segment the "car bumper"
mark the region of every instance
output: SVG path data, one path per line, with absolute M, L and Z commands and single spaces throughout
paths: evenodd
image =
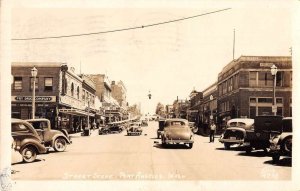
M 127 134 L 132 135 L 139 135 L 143 132 L 127 132 Z
M 190 143 L 194 143 L 194 141 L 192 140 L 165 140 L 165 143 L 170 144 L 182 143 L 186 144 Z
M 219 142 L 224 143 L 240 144 L 243 144 L 244 142 L 244 140 L 229 139 L 225 139 L 221 138 L 220 137 Z

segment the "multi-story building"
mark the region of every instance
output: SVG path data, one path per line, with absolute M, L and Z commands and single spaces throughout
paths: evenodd
M 173 118 L 174 116 L 174 110 L 173 105 L 166 105 L 165 108 L 166 114 L 166 118 Z
M 190 107 L 187 112 L 188 116 L 188 120 L 196 123 L 197 127 L 199 124 L 200 116 L 199 114 L 201 103 L 203 99 L 203 93 L 195 90 L 193 90 L 190 94 Z
M 125 108 L 127 107 L 127 103 L 126 96 L 127 90 L 123 82 L 121 81 L 117 82 L 117 83 L 114 81 L 112 81 L 111 86 L 112 91 L 111 93 L 113 94 L 111 94 L 113 98 L 117 100 L 120 106 L 121 107 Z
M 32 118 L 32 104 L 33 78 L 31 75 L 31 69 L 35 66 L 38 72 L 35 82 L 35 117 L 38 118 L 42 117 L 50 120 L 54 128 L 65 128 L 69 131 L 74 129 L 74 124 L 75 117 L 80 123 L 80 129 L 89 114 L 92 118 L 94 115 L 86 111 L 82 95 L 84 91 L 83 79 L 76 75 L 74 69 L 63 63 L 44 63 L 32 62 L 18 63 L 16 62 L 12 64 L 12 68 L 13 82 L 11 90 L 12 98 L 11 100 L 12 104 L 12 117 L 24 119 Z M 92 91 L 90 93 L 91 98 L 95 97 Z M 91 108 L 95 107 L 92 103 Z
M 291 57 L 287 56 L 242 56 L 237 59 L 232 61 L 224 67 L 218 75 L 218 108 L 219 122 L 224 122 L 231 118 L 242 117 L 253 118 L 258 115 L 266 115 L 270 114 L 272 115 L 276 108 L 272 111 L 273 99 L 273 89 L 274 81 L 270 69 L 272 65 L 277 66 L 278 70 L 276 77 L 276 85 L 275 89 L 276 95 L 277 115 L 286 116 L 292 116 L 292 64 Z
M 207 134 L 208 132 L 208 127 L 211 121 L 217 122 L 217 101 L 218 95 L 217 86 L 217 82 L 216 82 L 214 83 L 202 91 L 203 98 L 200 103 L 199 118 L 199 127 L 200 127 L 199 131 L 202 133 Z
M 187 100 L 180 100 L 178 99 L 173 102 L 174 115 L 176 118 L 180 118 L 187 119 L 187 111 L 190 106 L 190 102 Z

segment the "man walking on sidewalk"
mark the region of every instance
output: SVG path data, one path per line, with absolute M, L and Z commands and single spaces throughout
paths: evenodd
M 214 142 L 214 135 L 216 130 L 216 126 L 213 121 L 212 121 L 210 125 L 210 142 Z

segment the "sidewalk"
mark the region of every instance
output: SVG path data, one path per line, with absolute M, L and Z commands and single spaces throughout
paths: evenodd
M 74 137 L 86 137 L 88 136 L 84 136 L 83 133 L 84 132 L 79 132 L 75 133 L 69 133 L 69 135 L 71 138 Z M 97 136 L 99 131 L 99 129 L 94 129 L 96 130 L 91 130 L 91 135 L 89 136 Z

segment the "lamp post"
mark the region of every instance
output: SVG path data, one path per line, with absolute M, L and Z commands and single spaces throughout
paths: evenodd
M 210 95 L 210 120 L 213 120 L 213 116 L 212 103 L 213 98 L 214 99 L 213 95 Z
M 33 82 L 32 97 L 32 119 L 36 118 L 35 117 L 35 83 L 38 70 L 35 68 L 35 65 L 31 70 L 31 75 L 33 78 Z
M 272 112 L 274 113 L 274 117 L 277 113 L 277 109 L 276 100 L 275 93 L 276 81 L 277 67 L 273 64 L 271 68 L 271 75 L 272 73 L 274 83 L 273 84 L 273 99 Z

